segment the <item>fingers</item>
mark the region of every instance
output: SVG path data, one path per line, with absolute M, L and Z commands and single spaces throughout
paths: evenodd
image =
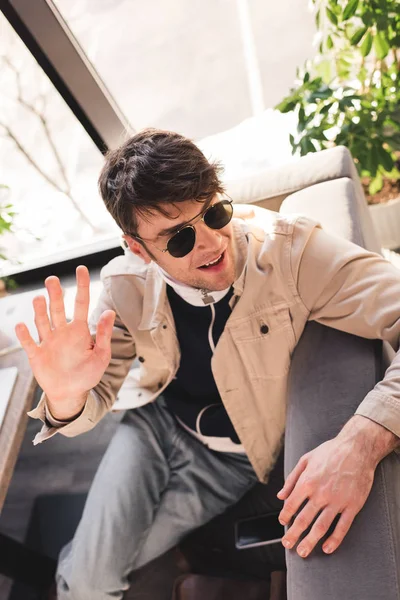
M 345 509 L 342 514 L 335 528 L 333 533 L 326 541 L 323 545 L 323 551 L 328 554 L 332 553 L 337 549 L 342 542 L 344 538 L 347 534 L 355 518 L 355 514 L 353 510 L 349 509 Z
M 317 506 L 310 500 L 299 513 L 292 524 L 287 531 L 282 540 L 282 544 L 287 548 L 292 548 L 297 542 L 302 533 L 307 530 L 316 517 L 321 508 Z
M 109 351 L 111 344 L 111 337 L 114 323 L 115 319 L 115 312 L 111 310 L 106 310 L 101 316 L 99 320 L 97 325 L 96 336 L 96 346 L 101 350 L 105 351 Z
M 59 278 L 55 276 L 50 276 L 45 280 L 45 284 L 49 295 L 49 303 L 51 319 L 52 323 L 55 328 L 65 326 L 67 322 L 66 319 L 64 303 L 63 299 L 63 295 L 60 283 Z
M 308 498 L 309 496 L 306 490 L 302 486 L 301 485 L 299 489 L 295 488 L 295 489 L 287 500 L 285 501 L 284 506 L 279 515 L 279 522 L 283 525 L 288 525 L 291 521 L 300 508 Z
M 50 321 L 48 316 L 46 300 L 44 296 L 38 296 L 33 299 L 33 304 L 35 316 L 34 320 L 39 336 L 39 340 L 41 341 L 46 338 L 51 331 Z
M 315 547 L 322 537 L 326 534 L 337 515 L 337 511 L 330 507 L 326 507 L 321 513 L 316 520 L 307 536 L 302 540 L 297 549 L 297 552 L 301 557 L 306 558 Z
M 15 332 L 18 339 L 22 347 L 25 351 L 27 355 L 29 360 L 33 359 L 36 355 L 38 349 L 37 345 L 31 336 L 27 327 L 24 323 L 17 323 L 15 327 Z
M 84 321 L 87 322 L 88 316 L 90 297 L 90 279 L 89 272 L 86 266 L 81 265 L 76 268 L 77 290 L 74 308 L 74 320 Z
M 316 520 L 307 536 L 302 540 L 297 549 L 297 553 L 304 559 L 310 554 L 317 544 L 326 534 L 337 516 L 337 510 L 331 507 L 328 507 L 324 509 Z M 346 508 L 341 515 L 332 535 L 327 539 L 323 545 L 323 551 L 328 554 L 332 553 L 340 546 L 348 532 L 354 520 L 354 511 Z M 312 512 L 312 510 L 302 518 L 302 523 L 300 530 L 308 520 L 309 516 Z M 292 544 L 293 537 L 297 536 L 297 530 L 292 537 L 289 546 L 285 544 L 284 545 L 291 548 L 297 540 Z M 296 519 L 295 523 L 306 509 L 305 508 Z M 289 536 L 289 529 L 282 542 Z M 312 520 L 308 523 L 307 528 L 311 524 Z
M 278 498 L 285 500 L 292 492 L 300 476 L 306 468 L 307 464 L 307 459 L 305 454 L 299 461 L 296 466 L 288 476 L 282 489 L 277 494 Z

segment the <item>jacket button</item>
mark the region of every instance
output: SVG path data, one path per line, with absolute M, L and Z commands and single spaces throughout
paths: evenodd
M 141 362 L 141 363 L 145 362 L 145 359 L 141 356 L 138 357 L 139 362 Z
M 262 324 L 260 328 L 260 332 L 263 334 L 267 334 L 269 332 L 269 328 L 266 324 Z
M 167 329 L 167 325 L 165 323 L 162 327 L 164 330 Z

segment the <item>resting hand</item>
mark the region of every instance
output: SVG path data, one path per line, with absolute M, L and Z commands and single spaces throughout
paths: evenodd
M 355 517 L 365 504 L 372 487 L 375 470 L 380 460 L 394 448 L 399 439 L 383 427 L 357 414 L 346 425 L 337 437 L 324 443 L 302 457 L 288 477 L 282 489 L 277 496 L 285 501 L 279 519 L 282 524 L 288 525 L 301 507 L 305 504 L 288 529 L 282 541 L 284 547 L 291 548 L 298 542 L 300 536 L 313 523 L 310 531 L 297 547 L 297 553 L 304 558 L 309 555 L 321 538 L 326 534 L 336 517 L 340 517 L 333 532 L 323 544 L 323 550 L 327 553 L 333 552 L 339 547 L 350 528 Z

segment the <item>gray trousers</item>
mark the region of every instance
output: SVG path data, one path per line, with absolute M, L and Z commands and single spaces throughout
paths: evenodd
M 162 554 L 190 532 L 237 502 L 256 481 L 254 472 L 245 456 L 212 452 L 178 426 L 160 401 L 126 414 L 102 461 L 93 483 L 81 522 L 73 541 L 62 551 L 57 574 L 59 600 L 106 600 L 122 598 L 123 590 L 127 589 L 129 573 Z M 301 559 L 294 550 L 286 551 L 289 600 L 400 600 L 400 457 L 392 452 L 378 467 L 373 488 L 365 506 L 356 518 L 342 545 L 333 555 L 324 555 L 320 543 L 308 559 Z M 286 476 L 304 453 L 336 435 L 381 374 L 380 351 L 376 343 L 309 323 L 294 353 L 288 397 L 288 411 L 285 447 L 285 470 Z
M 255 484 L 257 478 L 246 456 L 242 454 L 213 452 L 179 426 L 161 398 L 155 403 L 127 412 L 119 426 L 102 460 L 91 487 L 82 518 L 73 540 L 61 552 L 57 574 L 58 600 L 99 600 L 122 599 L 123 591 L 129 588 L 128 574 L 172 548 L 188 533 L 204 524 L 236 502 Z

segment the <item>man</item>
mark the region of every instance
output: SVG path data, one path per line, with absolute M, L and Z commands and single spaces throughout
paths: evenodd
M 286 388 L 291 355 L 309 319 L 361 336 L 388 340 L 397 351 L 400 331 L 400 274 L 383 258 L 325 233 L 315 222 L 300 216 L 287 217 L 259 209 L 253 222 L 234 218 L 232 205 L 219 179 L 219 167 L 209 163 L 194 143 L 173 132 L 146 129 L 109 154 L 99 180 L 103 201 L 122 230 L 129 250 L 124 257 L 117 257 L 102 270 L 103 292 L 88 329 L 89 275 L 84 265 L 77 268 L 77 294 L 73 321 L 67 324 L 58 278 L 48 277 L 50 321 L 44 296 L 34 299 L 35 321 L 41 341 L 37 346 L 23 323 L 15 329 L 45 396 L 30 415 L 45 422 L 37 443 L 59 432 L 69 437 L 91 429 L 112 406 L 135 357 L 141 365 L 137 391 L 132 392 L 133 411 L 126 412 L 96 474 L 74 541 L 63 550 L 58 567 L 58 597 L 62 600 L 103 600 L 122 597 L 130 572 L 174 546 L 187 533 L 228 508 L 259 479 L 265 483 L 281 448 L 285 424 Z M 383 379 L 368 395 L 337 436 L 302 457 L 278 495 L 285 503 L 279 519 L 289 526 L 282 543 L 293 549 L 302 533 L 314 524 L 295 550 L 302 558 L 308 556 L 339 514 L 337 525 L 322 545 L 326 554 L 336 551 L 368 497 L 378 462 L 398 446 L 400 431 L 399 355 Z

